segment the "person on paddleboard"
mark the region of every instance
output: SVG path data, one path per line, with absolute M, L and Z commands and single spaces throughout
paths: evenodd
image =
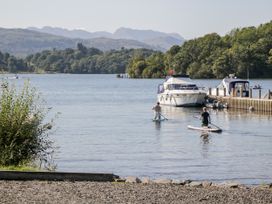
M 202 126 L 208 126 L 208 125 L 211 121 L 209 113 L 207 112 L 207 108 L 205 107 L 204 106 L 203 111 L 201 115 L 202 122 Z
M 157 102 L 157 104 L 151 109 L 154 110 L 154 120 L 161 120 L 161 107 L 159 102 Z

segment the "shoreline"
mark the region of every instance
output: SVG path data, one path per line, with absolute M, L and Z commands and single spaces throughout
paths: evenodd
M 183 185 L 172 184 L 154 183 L 146 184 L 142 183 L 108 182 L 100 182 L 78 181 L 75 182 L 67 181 L 14 181 L 0 180 L 0 197 L 1 203 L 86 203 L 188 203 L 192 204 L 199 203 L 221 203 L 225 204 L 232 203 L 272 203 L 272 190 L 268 186 L 264 187 L 252 187 L 240 186 L 236 188 L 228 187 L 210 186 L 202 187 Z
M 56 172 L 29 172 L 7 171 L 0 171 L 0 199 L 1 203 L 90 203 L 191 203 L 189 204 L 199 203 L 272 203 L 272 183 L 268 184 L 252 185 L 246 185 L 234 182 L 228 182 L 216 183 L 209 181 L 200 181 L 169 179 L 151 179 L 147 177 L 140 178 L 131 176 L 123 178 L 113 174 L 93 173 L 78 173 Z

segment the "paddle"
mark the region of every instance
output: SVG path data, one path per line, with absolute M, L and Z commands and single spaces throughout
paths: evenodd
M 160 113 L 159 112 L 160 116 L 162 116 L 165 120 L 169 120 L 167 118 Z
M 216 125 L 210 122 L 208 123 L 210 124 L 222 131 L 222 129 Z M 202 119 L 198 116 L 192 116 L 199 119 Z
M 210 124 L 222 131 L 222 129 L 216 125 L 210 122 L 208 123 Z

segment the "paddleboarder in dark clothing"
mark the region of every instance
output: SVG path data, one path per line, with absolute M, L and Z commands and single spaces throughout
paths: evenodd
M 201 114 L 202 122 L 202 126 L 209 126 L 207 125 L 211 122 L 209 112 L 208 114 L 207 109 L 205 106 L 203 109 L 203 113 Z

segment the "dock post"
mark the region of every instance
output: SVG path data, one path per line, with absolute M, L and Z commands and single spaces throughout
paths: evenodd
M 240 92 L 240 96 L 242 99 L 243 95 L 243 90 L 241 86 L 239 90 Z
M 210 87 L 209 90 L 209 95 L 212 95 L 212 91 Z
M 226 95 L 226 88 L 224 88 L 224 98 Z
M 235 95 L 235 89 L 233 88 L 231 88 L 231 96 L 234 97 Z
M 250 88 L 249 91 L 249 98 L 252 98 L 252 88 Z
M 236 93 L 238 92 L 237 88 L 233 88 L 235 89 L 234 94 L 234 95 L 236 98 L 238 94 Z
M 259 89 L 259 99 L 261 99 L 261 89 Z
M 219 96 L 219 88 L 216 88 L 216 96 Z

